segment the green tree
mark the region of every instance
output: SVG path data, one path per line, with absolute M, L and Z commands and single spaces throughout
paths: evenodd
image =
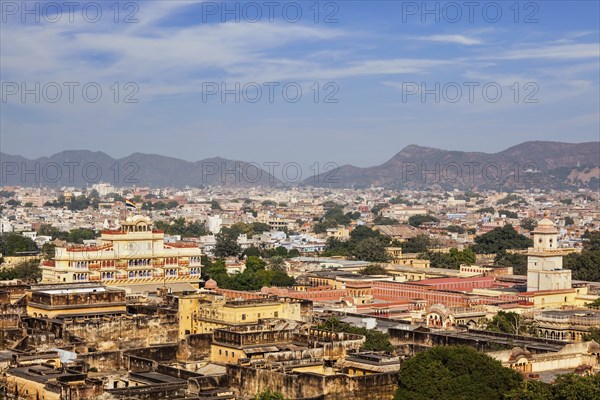
M 372 262 L 385 262 L 388 260 L 388 256 L 386 250 L 385 244 L 381 241 L 375 238 L 368 238 L 364 239 L 357 243 L 352 253 L 353 257 L 358 260 L 362 260 Z
M 600 374 L 596 374 L 584 377 L 572 374 L 565 374 L 557 377 L 552 387 L 553 400 L 595 400 L 600 399 Z
M 575 223 L 573 218 L 569 216 L 566 216 L 564 219 L 565 225 L 567 226 L 571 226 Z
M 586 307 L 594 309 L 600 309 L 600 298 L 597 298 L 597 299 L 591 302 L 586 304 Z
M 181 218 L 171 219 L 168 223 L 163 221 L 158 221 L 154 224 L 156 229 L 163 230 L 166 234 L 171 235 L 180 235 L 183 237 L 197 237 L 205 235 L 208 233 L 205 224 L 198 221 L 194 221 L 186 222 L 184 218 L 180 217 Z
M 285 258 L 280 256 L 274 256 L 269 259 L 268 266 L 269 270 L 279 272 L 286 273 L 287 271 L 285 262 Z
M 507 219 L 508 218 L 512 218 L 513 219 L 518 218 L 518 214 L 515 212 L 509 210 L 503 209 L 502 209 L 498 211 L 499 215 L 505 215 Z
M 38 229 L 37 234 L 40 236 L 50 236 L 53 240 L 55 239 L 59 239 L 65 241 L 68 239 L 68 232 L 61 231 L 57 228 L 49 224 L 41 224 L 40 228 Z
M 500 252 L 501 250 L 512 249 L 526 249 L 533 246 L 533 241 L 525 236 L 518 234 L 511 224 L 506 224 L 505 226 L 493 229 L 493 230 L 475 238 L 476 244 L 472 247 L 476 254 L 491 254 Z
M 66 240 L 71 243 L 82 244 L 86 240 L 91 240 L 96 238 L 96 233 L 94 230 L 86 228 L 76 228 L 69 231 L 68 235 Z
M 471 249 L 467 249 L 460 251 L 455 248 L 453 248 L 447 253 L 432 251 L 427 252 L 421 255 L 420 258 L 429 259 L 433 268 L 459 269 L 462 264 L 469 265 L 475 264 L 476 258 L 474 253 Z
M 348 256 L 350 253 L 350 241 L 342 241 L 334 237 L 327 238 L 326 245 L 327 245 L 326 249 L 323 253 L 324 256 Z
M 525 218 L 520 221 L 520 226 L 528 231 L 530 231 L 534 230 L 537 225 L 537 221 L 535 219 L 531 218 Z
M 371 264 L 364 268 L 358 272 L 362 275 L 386 275 L 388 274 L 385 268 L 379 265 L 373 264 Z
M 267 264 L 264 260 L 258 257 L 254 256 L 251 256 L 247 258 L 245 265 L 247 270 L 251 272 L 256 272 L 259 270 L 264 270 Z
M 218 234 L 216 236 L 216 242 L 214 252 L 215 256 L 219 258 L 227 257 L 232 256 L 238 256 L 242 251 L 240 246 L 237 242 L 238 235 L 235 232 L 223 230 Z
M 408 224 L 414 227 L 418 227 L 423 224 L 429 222 L 435 222 L 435 223 L 439 222 L 439 219 L 433 216 L 429 215 L 420 214 L 418 215 L 414 215 L 408 218 Z
M 552 389 L 551 385 L 540 381 L 528 380 L 524 380 L 519 387 L 508 392 L 504 396 L 504 400 L 548 400 L 553 398 Z
M 527 255 L 523 254 L 513 253 L 509 253 L 504 250 L 500 250 L 496 255 L 494 260 L 494 264 L 501 267 L 513 267 L 513 273 L 517 275 L 525 275 L 527 272 Z
M 278 392 L 272 391 L 269 389 L 266 390 L 260 393 L 255 396 L 254 400 L 285 400 L 284 396 L 280 393 Z
M 37 251 L 38 249 L 34 241 L 29 238 L 17 233 L 5 233 L 0 236 L 0 253 L 4 256 L 13 256 L 20 252 L 26 252 Z
M 29 260 L 18 263 L 14 268 L 3 268 L 0 272 L 0 280 L 4 280 L 19 279 L 38 282 L 42 277 L 42 273 L 39 267 L 39 260 Z
M 363 225 L 360 225 L 354 228 L 350 234 L 350 241 L 354 243 L 358 243 L 360 241 L 364 239 L 371 238 L 380 239 L 384 240 L 383 236 L 380 232 Z
M 216 200 L 212 200 L 210 204 L 211 204 L 211 209 L 216 210 L 222 210 L 222 209 L 218 201 Z
M 600 270 L 597 265 L 600 265 L 600 230 L 592 233 L 587 232 L 582 236 L 585 240 L 583 244 L 583 249 L 581 253 L 571 253 L 564 257 L 564 267 L 572 270 L 572 277 L 577 280 L 594 281 L 600 281 Z
M 372 213 L 377 215 L 383 209 L 387 207 L 388 207 L 388 205 L 384 203 L 380 203 L 378 204 L 377 204 L 373 207 L 372 207 L 371 211 Z
M 44 243 L 41 249 L 42 254 L 45 260 L 52 260 L 55 256 L 55 252 L 56 246 L 54 243 L 46 242 L 48 243 Z
M 361 349 L 368 351 L 384 351 L 390 353 L 394 351 L 394 348 L 389 339 L 389 335 L 383 333 L 378 331 L 355 326 L 342 322 L 336 318 L 330 318 L 316 327 L 319 329 L 336 332 L 343 332 L 365 336 L 365 341 L 361 347 Z
M 467 231 L 461 226 L 457 225 L 450 225 L 445 229 L 449 232 L 453 232 L 461 234 L 463 234 Z
M 403 253 L 424 253 L 437 246 L 437 242 L 428 235 L 426 234 L 420 234 L 413 237 L 400 244 L 402 248 Z
M 590 328 L 586 334 L 584 334 L 583 339 L 584 341 L 588 341 L 593 340 L 599 343 L 600 343 L 600 327 L 595 326 Z
M 299 250 L 295 249 L 290 249 L 288 253 L 288 258 L 293 258 L 301 256 Z
M 261 254 L 260 249 L 254 246 L 252 246 L 247 248 L 243 251 L 243 255 L 247 256 L 247 257 L 251 256 L 255 256 L 259 257 Z
M 518 335 L 527 335 L 534 336 L 538 333 L 535 324 L 531 321 L 527 321 L 520 315 L 514 312 L 509 312 L 499 311 L 487 325 L 486 330 L 496 332 L 506 333 Z
M 436 346 L 425 352 L 420 353 L 402 363 L 399 374 L 399 385 L 395 398 L 397 400 L 435 400 L 474 399 L 501 400 L 506 393 L 519 387 L 522 378 L 517 372 L 502 366 L 500 362 L 483 353 L 478 352 L 474 348 L 459 346 Z
M 373 221 L 374 224 L 377 225 L 394 225 L 398 224 L 398 221 L 394 219 L 386 217 L 381 216 L 377 216 Z

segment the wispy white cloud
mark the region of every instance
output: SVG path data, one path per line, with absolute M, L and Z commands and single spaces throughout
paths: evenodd
M 571 44 L 549 45 L 511 50 L 488 56 L 483 58 L 509 60 L 542 59 L 570 60 L 590 58 L 596 58 L 600 57 L 600 46 L 596 43 L 581 43 L 577 44 Z
M 435 34 L 437 35 L 432 35 L 416 37 L 416 39 L 426 41 L 445 43 L 451 43 L 465 45 L 470 46 L 483 44 L 482 40 L 457 34 Z

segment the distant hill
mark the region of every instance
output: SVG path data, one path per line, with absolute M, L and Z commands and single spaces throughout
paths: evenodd
M 300 185 L 339 188 L 350 187 L 359 188 L 374 187 L 427 189 L 436 188 L 447 189 L 460 188 L 512 190 L 522 188 L 549 188 L 560 189 L 589 188 L 598 189 L 600 182 L 600 142 L 590 142 L 577 144 L 541 141 L 534 141 L 520 144 L 497 153 L 451 151 L 413 145 L 408 146 L 381 165 L 364 168 L 346 165 L 303 181 Z M 84 150 L 71 150 L 32 160 L 16 155 L 0 154 L 1 172 L 0 185 L 43 186 L 83 186 L 101 181 L 118 186 L 190 187 L 213 186 L 282 186 L 286 184 L 255 164 L 216 157 L 193 162 L 154 154 L 135 153 L 120 159 L 115 159 L 104 153 Z
M 123 158 L 115 159 L 104 153 L 84 150 L 71 150 L 61 152 L 51 156 L 30 160 L 20 156 L 0 153 L 0 161 L 2 165 L 0 185 L 43 186 L 84 186 L 95 183 L 104 182 L 118 186 L 189 187 L 214 186 L 277 186 L 283 183 L 254 164 L 220 158 L 211 158 L 193 162 L 152 154 L 135 153 Z
M 578 144 L 542 141 L 532 141 L 517 145 L 497 153 L 451 151 L 413 145 L 408 146 L 384 163 L 378 166 L 363 168 L 347 165 L 340 167 L 335 173 L 324 174 L 305 180 L 304 185 L 338 188 L 345 187 L 377 187 L 426 189 L 436 187 L 444 189 L 461 188 L 472 188 L 489 189 L 500 188 L 508 190 L 537 187 L 562 189 L 573 188 L 598 188 L 600 176 L 600 142 L 576 143 Z

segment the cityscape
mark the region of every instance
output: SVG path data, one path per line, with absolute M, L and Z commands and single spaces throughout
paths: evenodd
M 600 396 L 600 61 L 600 3 L 584 1 L 447 2 L 375 1 L 173 1 L 61 2 L 1 0 L 0 9 L 0 398 L 16 400 L 480 400 L 598 400 Z

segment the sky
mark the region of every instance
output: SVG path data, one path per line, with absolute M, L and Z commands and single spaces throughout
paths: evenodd
M 409 144 L 456 150 L 496 152 L 530 139 L 575 142 L 600 140 L 600 13 L 598 1 L 467 1 L 447 2 L 375 1 L 264 1 L 250 2 L 162 1 L 82 1 L 72 9 L 68 2 L 28 2 L 0 0 L 0 151 L 33 158 L 73 149 L 101 151 L 118 158 L 136 152 L 161 154 L 193 161 L 215 156 L 254 162 L 288 162 L 367 166 L 381 164 Z

